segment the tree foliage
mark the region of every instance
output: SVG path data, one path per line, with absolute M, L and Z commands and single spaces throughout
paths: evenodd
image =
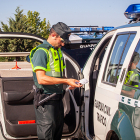
M 20 10 L 19 6 L 15 11 L 16 13 L 14 14 L 15 18 L 9 18 L 9 22 L 8 20 L 9 26 L 6 24 L 5 24 L 2 22 L 1 21 L 2 27 L 2 31 L 5 32 L 16 32 L 29 33 L 39 35 L 42 37 L 47 38 L 49 34 L 50 25 L 49 20 L 46 24 L 46 19 L 44 18 L 42 22 L 39 16 L 39 13 L 35 11 L 36 12 L 28 11 L 27 15 L 25 15 L 23 14 L 23 10 Z M 37 42 L 27 39 L 3 39 L 1 40 L 0 41 L 0 51 L 3 52 L 25 52 L 29 51 L 38 44 Z
M 49 20 L 46 25 L 46 18 L 42 19 L 44 20 L 42 22 L 39 16 L 39 13 L 35 11 L 36 12 L 28 11 L 27 15 L 28 23 L 33 29 L 35 34 L 37 34 L 45 38 L 48 38 L 50 26 Z

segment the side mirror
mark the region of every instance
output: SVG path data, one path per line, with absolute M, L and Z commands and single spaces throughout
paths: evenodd
M 28 54 L 26 57 L 26 61 L 30 63 L 30 56 Z

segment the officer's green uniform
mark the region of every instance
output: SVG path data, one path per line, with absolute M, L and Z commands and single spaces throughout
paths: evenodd
M 30 54 L 30 58 L 32 66 L 33 72 L 33 77 L 35 85 L 39 88 L 41 88 L 43 89 L 45 94 L 50 94 L 54 93 L 61 94 L 63 93 L 63 84 L 51 85 L 40 85 L 37 80 L 35 70 L 40 69 L 45 71 L 47 76 L 57 77 L 61 78 L 63 75 L 63 70 L 65 67 L 63 60 L 62 53 L 60 49 L 56 50 L 53 46 L 46 41 L 44 41 L 43 44 L 40 45 L 33 49 Z M 36 118 L 37 128 L 37 134 L 39 139 L 42 140 L 61 140 L 61 136 L 63 127 L 64 111 L 63 106 L 62 99 L 60 100 L 51 100 L 46 103 L 42 106 L 40 106 L 36 109 L 35 107 Z
M 136 90 L 137 87 L 138 89 L 139 81 L 139 75 L 136 69 L 133 69 L 129 71 L 128 70 L 127 75 L 122 89 L 127 91 L 131 91 L 132 89 Z M 134 87 L 129 87 L 129 86 L 133 86 Z

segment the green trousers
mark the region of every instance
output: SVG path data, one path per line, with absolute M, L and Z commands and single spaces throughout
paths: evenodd
M 41 140 L 61 140 L 62 133 L 64 121 L 64 111 L 63 104 L 62 100 L 51 100 L 49 101 L 42 106 L 40 106 L 36 109 L 35 107 L 36 120 L 37 126 L 37 131 L 38 139 Z

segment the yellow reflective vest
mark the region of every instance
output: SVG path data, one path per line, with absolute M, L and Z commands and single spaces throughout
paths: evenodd
M 32 59 L 35 52 L 39 49 L 44 50 L 46 52 L 47 56 L 47 61 L 46 68 L 47 66 L 46 75 L 54 77 L 62 77 L 63 75 L 63 71 L 65 67 L 64 63 L 63 62 L 63 57 L 60 47 L 59 49 L 55 49 L 52 47 L 47 47 L 47 45 L 46 44 L 42 44 L 32 49 L 30 53 L 30 61 L 32 66 L 33 72 L 35 72 L 34 69 L 34 67 L 32 63 Z M 38 65 L 37 69 L 40 69 Z
M 139 80 L 137 80 L 139 79 L 135 77 L 139 77 L 138 73 L 137 73 L 133 70 L 129 71 L 128 70 L 127 74 L 124 84 L 128 85 L 132 85 L 132 82 L 135 82 L 136 84 L 132 86 L 137 87 L 138 87 Z

